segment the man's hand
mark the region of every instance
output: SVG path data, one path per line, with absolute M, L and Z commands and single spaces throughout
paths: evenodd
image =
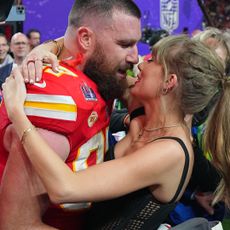
M 52 53 L 49 51 L 47 51 L 47 46 L 45 45 L 40 45 L 32 50 L 27 56 L 24 60 L 22 64 L 22 71 L 23 77 L 25 82 L 28 82 L 32 84 L 36 81 L 40 81 L 42 77 L 42 69 L 43 63 L 47 63 L 51 64 L 52 68 L 53 71 L 56 72 L 58 71 L 58 65 L 59 67 L 57 56 Z

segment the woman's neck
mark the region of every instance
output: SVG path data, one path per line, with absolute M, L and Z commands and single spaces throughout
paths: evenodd
M 145 111 L 145 120 L 144 124 L 143 124 L 146 129 L 154 129 L 163 127 L 167 127 L 176 125 L 180 123 L 184 123 L 184 116 L 182 112 L 178 109 L 173 108 L 169 106 L 162 106 L 162 102 L 161 104 L 159 100 L 159 103 L 150 104 L 146 104 L 144 105 Z

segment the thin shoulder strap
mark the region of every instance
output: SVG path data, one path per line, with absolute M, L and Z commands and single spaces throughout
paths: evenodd
M 176 137 L 164 136 L 166 137 L 161 137 L 156 139 L 156 140 L 163 139 L 172 139 L 178 142 L 181 146 L 185 154 L 185 162 L 184 167 L 181 178 L 179 185 L 176 192 L 174 196 L 170 202 L 175 202 L 175 201 L 180 193 L 183 186 L 188 172 L 189 166 L 189 162 L 190 160 L 188 150 L 184 143 L 180 138 Z

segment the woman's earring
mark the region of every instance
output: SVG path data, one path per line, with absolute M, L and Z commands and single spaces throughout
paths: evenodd
M 163 88 L 162 90 L 162 94 L 165 95 L 168 93 L 168 88 Z

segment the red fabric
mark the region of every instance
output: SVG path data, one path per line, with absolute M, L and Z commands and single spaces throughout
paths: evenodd
M 107 105 L 98 92 L 96 84 L 87 77 L 81 72 L 72 67 L 67 62 L 63 63 L 60 63 L 61 71 L 58 73 L 54 73 L 48 66 L 43 69 L 43 78 L 41 82 L 46 82 L 45 88 L 27 84 L 27 94 L 39 95 L 42 94 L 48 96 L 56 95 L 67 96 L 71 96 L 77 107 L 77 116 L 76 120 L 65 120 L 50 118 L 39 116 L 28 116 L 32 123 L 37 127 L 44 128 L 64 135 L 68 138 L 70 145 L 70 153 L 65 163 L 74 171 L 82 170 L 94 164 L 102 162 L 104 157 L 104 154 L 108 147 L 108 142 L 107 135 L 110 115 L 109 111 L 112 105 Z M 84 214 L 78 214 L 79 220 L 74 213 L 71 213 L 52 208 L 47 213 L 45 217 L 45 221 L 53 226 L 57 226 L 61 229 L 79 229 L 79 225 L 82 225 L 84 218 L 83 219 Z M 6 162 L 8 155 L 7 151 L 3 148 L 3 138 L 5 131 L 5 129 L 10 123 L 7 117 L 3 101 L 3 103 L 0 109 L 0 178 L 1 178 Z
M 67 230 L 72 230 L 77 229 L 75 230 L 85 229 L 85 225 L 86 215 L 88 210 L 87 209 L 74 211 L 65 211 L 62 209 L 53 208 L 49 208 L 45 214 L 43 218 L 43 221 L 47 224 L 51 226 L 58 228 L 56 229 Z

